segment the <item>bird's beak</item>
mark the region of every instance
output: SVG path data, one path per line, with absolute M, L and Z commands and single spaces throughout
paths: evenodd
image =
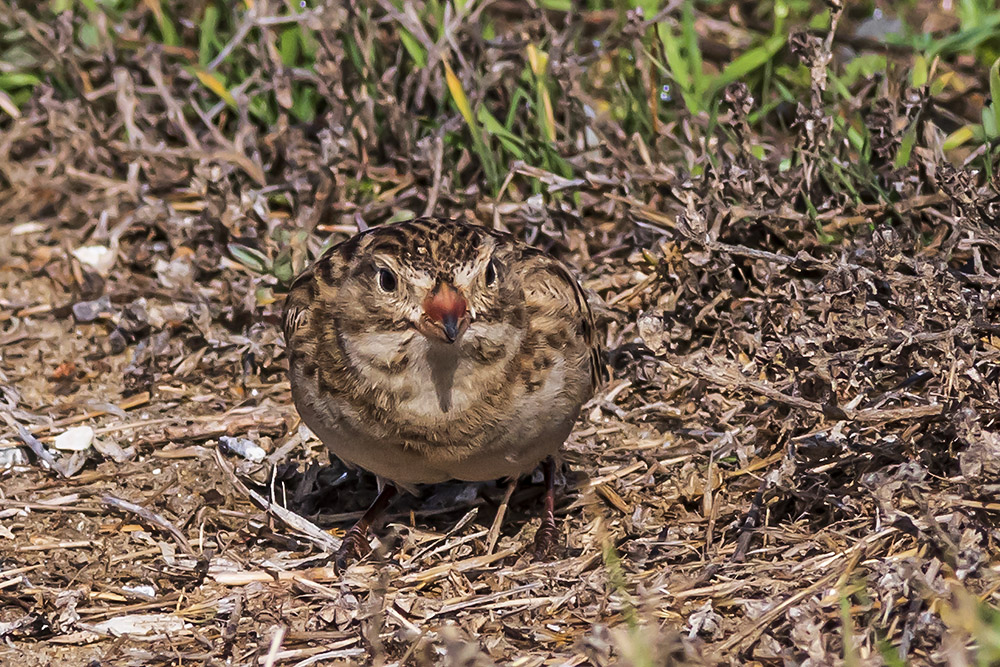
M 469 323 L 468 309 L 466 300 L 454 287 L 447 283 L 441 283 L 424 299 L 423 306 L 424 313 L 418 328 L 424 335 L 442 340 L 448 343 L 452 343 L 465 331 Z

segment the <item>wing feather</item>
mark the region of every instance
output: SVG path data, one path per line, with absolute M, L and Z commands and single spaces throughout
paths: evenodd
M 300 343 L 303 335 L 308 331 L 310 323 L 310 305 L 314 298 L 315 292 L 315 276 L 312 268 L 299 275 L 292 284 L 285 301 L 283 313 L 283 331 L 287 348 L 293 349 Z
M 551 313 L 560 312 L 568 316 L 575 325 L 574 334 L 581 336 L 588 355 L 588 361 L 592 390 L 596 390 L 608 377 L 608 372 L 603 360 L 603 355 L 594 320 L 593 313 L 582 287 L 565 265 L 556 259 L 537 250 L 525 257 L 524 291 L 528 310 L 540 314 L 543 319 Z

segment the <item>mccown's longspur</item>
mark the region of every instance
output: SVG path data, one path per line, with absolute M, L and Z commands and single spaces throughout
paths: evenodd
M 481 481 L 520 476 L 543 464 L 547 489 L 543 521 L 536 538 L 536 553 L 544 553 L 555 535 L 553 508 L 553 458 L 570 432 L 582 405 L 592 396 L 604 373 L 591 310 L 576 279 L 565 264 L 505 233 L 462 221 L 422 217 L 406 222 L 376 226 L 332 247 L 293 282 L 283 316 L 293 398 L 303 420 L 339 459 L 378 475 L 381 494 L 345 539 L 337 560 L 342 564 L 361 553 L 369 527 L 399 488 L 450 480 Z

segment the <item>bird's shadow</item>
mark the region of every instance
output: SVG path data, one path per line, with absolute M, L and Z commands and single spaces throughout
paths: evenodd
M 349 469 L 337 460 L 327 465 L 313 463 L 300 470 L 297 463 L 291 462 L 279 465 L 273 477 L 287 508 L 312 521 L 322 528 L 349 528 L 378 496 L 378 488 L 375 476 L 361 471 Z M 411 523 L 424 530 L 443 533 L 448 532 L 475 506 L 479 510 L 471 525 L 478 529 L 491 527 L 509 482 L 505 479 L 486 482 L 470 482 L 452 481 L 418 487 L 418 495 L 403 492 L 397 495 L 381 523 Z M 541 474 L 520 478 L 508 507 L 501 534 L 506 535 L 516 534 L 526 522 L 539 515 L 544 487 Z M 577 493 L 569 491 L 575 476 L 567 471 L 566 477 L 571 483 L 557 485 L 557 506 L 568 504 Z

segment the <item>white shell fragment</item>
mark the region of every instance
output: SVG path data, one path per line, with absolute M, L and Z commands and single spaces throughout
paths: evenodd
M 267 453 L 264 449 L 249 439 L 226 436 L 220 436 L 219 441 L 222 450 L 238 455 L 251 462 L 258 463 L 264 459 Z
M 155 599 L 157 591 L 152 585 L 146 584 L 140 584 L 132 586 L 126 585 L 122 587 L 122 590 L 132 595 L 146 599 L 151 601 Z
M 13 467 L 27 465 L 29 460 L 24 448 L 13 446 L 0 446 L 0 469 L 4 469 Z
M 14 226 L 10 232 L 12 236 L 17 236 L 43 232 L 48 228 L 44 225 L 37 222 L 26 222 Z
M 114 265 L 116 257 L 115 251 L 105 246 L 97 245 L 91 246 L 84 246 L 71 251 L 74 257 L 83 264 L 91 267 L 103 276 L 107 276 L 110 272 Z
M 99 453 L 105 457 L 113 460 L 118 463 L 122 463 L 135 457 L 136 452 L 134 447 L 123 448 L 112 440 L 96 438 L 93 442 L 93 446 Z
M 88 426 L 81 426 L 68 429 L 57 436 L 54 441 L 55 448 L 64 451 L 84 451 L 90 447 L 94 438 L 94 431 L 92 427 Z
M 119 616 L 93 625 L 81 626 L 98 633 L 112 636 L 133 635 L 169 634 L 184 630 L 187 625 L 183 619 L 175 615 L 159 613 L 151 614 L 135 614 Z

